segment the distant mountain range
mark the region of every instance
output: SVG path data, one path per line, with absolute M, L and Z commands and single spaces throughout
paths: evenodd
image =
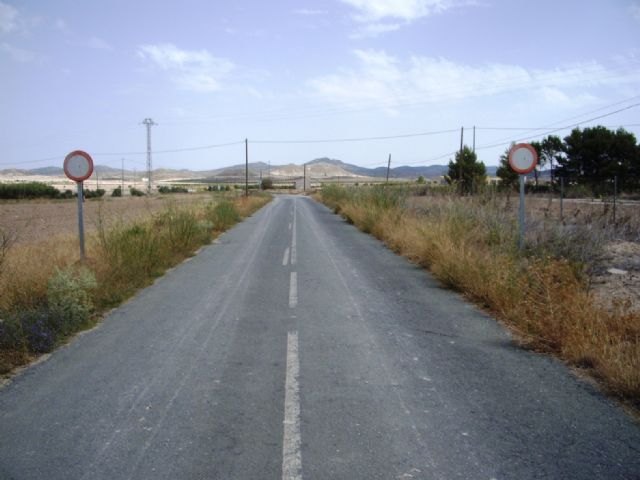
M 367 168 L 324 157 L 315 159 L 306 163 L 307 175 L 313 178 L 360 177 L 381 178 L 387 175 L 387 167 Z M 240 178 L 245 176 L 245 164 L 239 164 L 233 166 L 217 169 L 201 171 L 194 171 L 186 169 L 157 169 L 152 172 L 153 177 L 158 180 L 181 179 L 205 179 Z M 304 166 L 295 164 L 281 165 L 270 165 L 263 162 L 249 163 L 249 176 L 253 178 L 270 176 L 274 178 L 293 177 L 301 177 L 304 173 Z M 448 165 L 431 165 L 429 166 L 400 166 L 391 168 L 389 174 L 391 178 L 415 179 L 421 176 L 428 178 L 435 178 L 447 175 Z M 12 169 L 0 170 L 0 175 L 7 176 L 49 176 L 56 177 L 65 176 L 62 167 L 42 167 L 33 169 Z M 121 169 L 96 164 L 95 171 L 103 179 L 118 178 L 122 175 Z M 495 176 L 497 167 L 489 166 L 486 171 L 489 176 Z M 133 174 L 132 170 L 123 171 L 128 178 Z M 140 178 L 145 175 L 144 171 L 138 170 L 137 174 Z

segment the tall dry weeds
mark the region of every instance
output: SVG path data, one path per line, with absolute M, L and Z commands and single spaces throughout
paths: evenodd
M 520 253 L 516 248 L 516 225 L 512 203 L 508 198 L 439 196 L 422 201 L 416 206 L 410 201 L 382 203 L 378 197 L 386 191 L 332 187 L 321 192 L 323 201 L 361 229 L 374 235 L 383 241 L 393 250 L 426 267 L 445 284 L 462 292 L 475 302 L 490 310 L 515 331 L 521 344 L 529 348 L 557 355 L 574 366 L 586 369 L 611 393 L 640 406 L 640 313 L 621 301 L 613 310 L 600 307 L 590 294 L 586 273 L 598 255 L 605 238 L 601 224 L 552 225 L 541 221 L 530 226 L 526 252 Z M 399 194 L 388 189 L 395 200 Z
M 138 289 L 148 284 L 167 269 L 191 255 L 202 245 L 208 243 L 217 235 L 260 208 L 270 200 L 269 195 L 221 201 L 213 196 L 207 204 L 180 206 L 170 202 L 163 211 L 148 214 L 146 219 L 134 221 L 98 218 L 97 231 L 87 237 L 87 258 L 82 268 L 96 280 L 98 285 L 90 291 L 86 300 L 96 307 L 97 314 L 129 297 Z M 74 234 L 30 244 L 14 245 L 3 254 L 0 272 L 0 374 L 26 362 L 34 355 L 54 346 L 54 341 L 48 341 L 50 332 L 60 342 L 88 323 L 76 320 L 64 323 L 64 329 L 49 328 L 58 324 L 56 318 L 60 316 L 60 303 L 52 293 L 53 279 L 58 278 L 72 283 L 66 272 L 79 271 L 78 241 Z M 207 217 L 212 205 L 225 204 L 225 222 L 214 226 Z

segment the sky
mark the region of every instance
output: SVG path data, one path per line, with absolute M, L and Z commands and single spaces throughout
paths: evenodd
M 154 168 L 208 170 L 245 162 L 244 140 L 248 138 L 249 162 L 300 164 L 324 156 L 367 167 L 384 166 L 390 153 L 393 166 L 446 164 L 459 146 L 462 126 L 466 145 L 473 146 L 473 126 L 477 157 L 487 165 L 495 165 L 511 141 L 531 141 L 550 133 L 567 136 L 572 125 L 623 127 L 640 138 L 640 0 L 400 0 L 236 1 L 184 0 L 170 3 L 145 0 L 0 0 L 0 169 L 61 166 L 65 155 L 74 149 L 86 150 L 99 165 L 145 169 L 147 133 L 142 121 L 149 117 L 157 124 L 151 127 Z

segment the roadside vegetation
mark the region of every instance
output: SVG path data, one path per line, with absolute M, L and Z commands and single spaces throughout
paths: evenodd
M 0 184 L 0 199 L 22 199 L 45 198 L 53 199 L 66 198 L 73 198 L 73 192 L 69 190 L 62 192 L 54 187 L 40 182 L 27 182 L 25 183 L 10 183 Z
M 193 255 L 198 248 L 211 242 L 215 237 L 260 208 L 271 199 L 266 195 L 254 195 L 247 198 L 214 195 L 200 205 L 178 206 L 170 203 L 163 211 L 151 214 L 143 220 L 117 223 L 99 221 L 97 231 L 87 238 L 87 260 L 79 263 L 77 238 L 73 235 L 22 245 L 14 245 L 10 235 L 0 229 L 0 374 L 4 374 L 63 343 L 76 332 L 93 326 L 107 309 L 114 307 L 163 274 L 166 270 Z
M 488 309 L 513 330 L 522 345 L 537 351 L 555 354 L 573 366 L 582 369 L 598 380 L 608 392 L 636 407 L 640 408 L 640 311 L 629 302 L 621 300 L 605 306 L 596 301 L 590 289 L 590 271 L 608 237 L 614 235 L 638 236 L 638 226 L 633 219 L 619 219 L 615 230 L 602 219 L 595 218 L 586 223 L 548 221 L 543 218 L 529 223 L 525 251 L 517 249 L 517 219 L 512 198 L 492 190 L 474 195 L 460 196 L 451 188 L 361 187 L 325 186 L 319 195 L 322 201 L 360 229 L 382 240 L 394 251 L 427 268 L 445 284 L 459 291 L 484 308 Z
M 61 191 L 54 187 L 40 182 L 29 182 L 25 183 L 0 183 L 0 199 L 7 200 L 40 199 L 38 198 L 59 199 L 68 199 L 77 196 L 75 192 L 69 189 Z M 84 189 L 83 193 L 85 198 L 89 199 L 94 198 L 99 198 L 104 196 L 106 192 L 104 189 L 95 189 L 97 190 Z

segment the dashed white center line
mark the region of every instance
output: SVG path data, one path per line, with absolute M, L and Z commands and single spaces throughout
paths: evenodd
M 291 272 L 290 277 L 289 303 L 289 308 L 293 308 L 297 306 L 298 299 L 297 288 L 297 272 Z
M 289 254 L 290 250 L 289 247 L 287 247 L 284 253 L 283 262 L 282 260 L 282 265 L 285 266 L 288 264 L 289 258 Z
M 285 389 L 284 420 L 283 451 L 282 480 L 302 480 L 300 420 L 300 404 L 298 378 L 299 374 L 298 339 L 298 332 L 289 332 L 287 339 L 287 355 Z
M 297 204 L 294 200 L 293 221 L 292 233 L 291 256 L 291 265 L 295 265 L 297 261 L 297 228 L 296 230 L 297 222 L 296 216 L 297 210 Z

